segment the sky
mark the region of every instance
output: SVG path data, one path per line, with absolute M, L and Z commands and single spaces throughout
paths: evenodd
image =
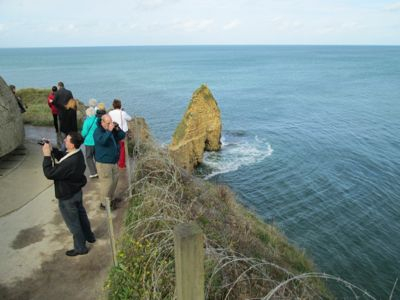
M 374 0 L 129 0 L 64 0 L 0 0 L 0 48 L 19 47 L 117 46 L 122 45 L 233 45 L 250 44 L 281 45 L 291 44 L 334 45 L 400 45 L 400 1 Z

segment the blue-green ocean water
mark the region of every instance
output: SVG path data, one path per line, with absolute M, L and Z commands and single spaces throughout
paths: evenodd
M 210 180 L 228 184 L 240 195 L 241 201 L 269 222 L 273 222 L 314 260 L 319 270 L 339 277 L 365 289 L 378 298 L 387 300 L 400 271 L 400 120 L 400 47 L 328 46 L 179 46 L 173 47 L 125 47 L 26 49 L 0 49 L 0 75 L 10 84 L 21 87 L 49 87 L 61 79 L 75 96 L 84 102 L 93 97 L 110 105 L 114 98 L 120 98 L 129 113 L 145 117 L 154 134 L 161 143 L 168 143 L 188 104 L 193 91 L 203 83 L 207 84 L 216 98 L 222 113 L 223 131 L 223 148 L 220 153 L 207 155 L 200 172 Z M 339 299 L 347 295 L 337 285 L 334 290 Z M 393 299 L 400 296 L 400 288 L 396 287 Z

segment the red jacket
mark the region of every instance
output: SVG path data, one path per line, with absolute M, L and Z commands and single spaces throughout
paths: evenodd
M 52 91 L 48 96 L 48 104 L 51 110 L 53 115 L 54 115 L 58 114 L 58 110 L 57 109 L 53 103 L 55 96 L 55 95 Z

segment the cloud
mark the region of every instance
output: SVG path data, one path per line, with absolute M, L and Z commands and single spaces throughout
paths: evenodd
M 195 20 L 192 19 L 183 21 L 178 21 L 172 26 L 178 29 L 182 29 L 189 32 L 200 31 L 207 29 L 207 28 L 214 23 L 214 20 L 210 19 Z
M 400 2 L 394 2 L 396 3 L 392 3 L 384 6 L 384 10 L 391 11 L 395 11 L 400 10 Z
M 237 20 L 234 20 L 228 23 L 223 26 L 223 30 L 231 30 L 238 27 L 240 24 L 241 23 Z
M 136 8 L 142 10 L 152 10 L 178 2 L 180 0 L 136 0 L 134 1 L 136 4 Z
M 0 24 L 0 31 L 4 31 L 5 29 L 5 25 L 4 24 Z

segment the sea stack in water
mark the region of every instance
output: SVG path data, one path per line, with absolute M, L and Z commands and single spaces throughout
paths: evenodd
M 216 151 L 220 150 L 221 146 L 220 140 L 221 136 L 221 118 L 219 109 L 216 101 L 207 86 L 201 85 L 193 94 L 191 101 L 183 118 L 173 134 L 172 141 L 169 147 L 170 154 L 177 164 L 191 173 L 195 166 L 202 162 L 204 151 Z

